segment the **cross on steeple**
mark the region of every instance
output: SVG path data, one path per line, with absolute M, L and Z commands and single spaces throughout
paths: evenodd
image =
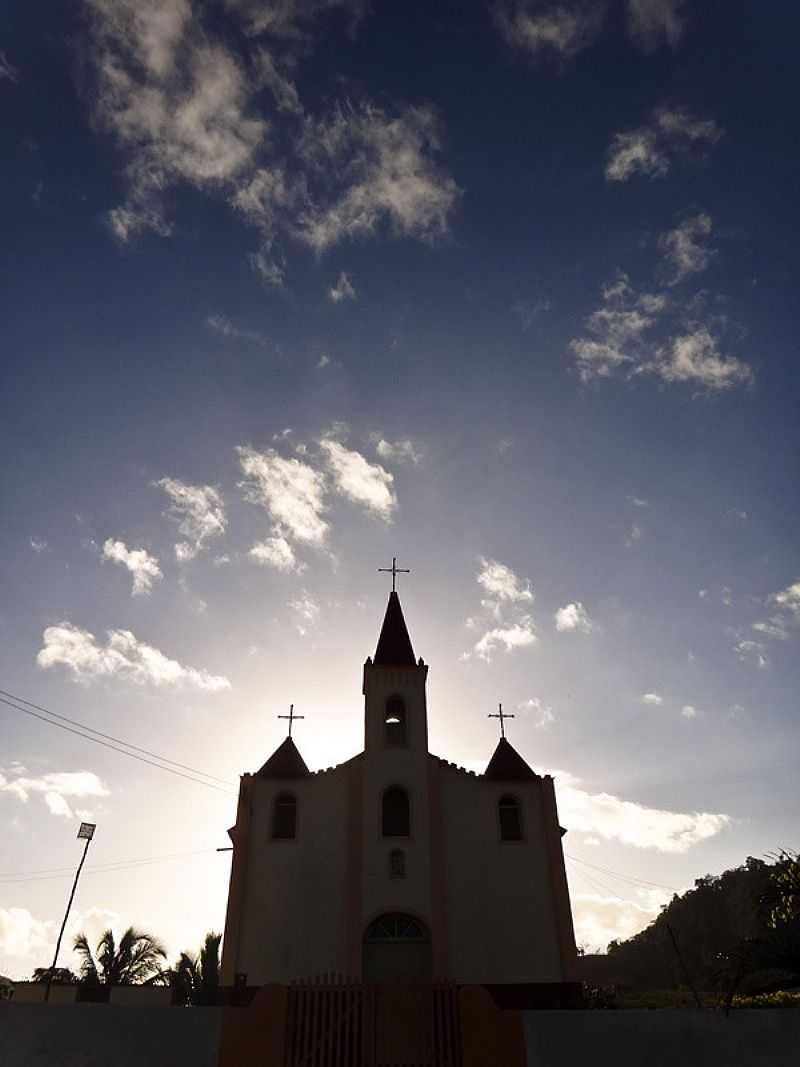
M 392 573 L 392 592 L 396 592 L 396 575 L 399 573 L 410 573 L 410 569 L 398 568 L 396 565 L 396 557 L 393 557 L 392 568 L 378 568 L 378 572 L 388 573 Z
M 512 713 L 507 713 L 503 711 L 501 702 L 498 706 L 499 710 L 498 713 L 490 713 L 487 717 L 500 719 L 501 738 L 505 738 L 504 727 L 504 720 L 508 718 L 513 718 L 516 716 Z
M 288 735 L 291 739 L 292 726 L 294 721 L 298 719 L 304 719 L 305 716 L 295 714 L 293 711 L 294 704 L 290 704 L 289 715 L 278 715 L 278 719 L 288 719 L 289 723 L 289 728 Z

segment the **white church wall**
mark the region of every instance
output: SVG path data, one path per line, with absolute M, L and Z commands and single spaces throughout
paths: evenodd
M 346 897 L 347 830 L 347 771 L 345 767 L 296 781 L 255 780 L 253 784 L 253 811 L 247 876 L 236 970 L 248 974 L 248 984 L 281 983 L 330 971 L 347 972 L 344 902 Z M 291 792 L 297 799 L 297 833 L 293 840 L 272 840 L 273 801 L 282 792 Z
M 443 766 L 441 772 L 446 874 L 445 889 L 450 977 L 460 983 L 500 983 L 557 982 L 562 980 L 556 920 L 544 828 L 539 784 L 535 782 L 498 783 L 471 776 L 463 771 Z M 523 823 L 523 841 L 500 841 L 497 801 L 508 793 L 519 799 Z

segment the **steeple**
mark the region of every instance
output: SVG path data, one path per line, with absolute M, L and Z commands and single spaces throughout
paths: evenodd
M 373 662 L 377 666 L 415 666 L 416 663 L 412 646 L 397 593 L 393 590 L 389 596 L 388 604 Z
M 287 779 L 308 777 L 310 772 L 291 737 L 287 737 L 256 774 L 260 778 Z
M 484 773 L 484 777 L 494 780 L 503 781 L 519 781 L 539 778 L 522 757 L 505 738 L 501 738 Z

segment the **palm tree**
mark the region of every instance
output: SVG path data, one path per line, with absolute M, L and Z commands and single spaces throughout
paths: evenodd
M 81 933 L 75 938 L 74 947 L 82 958 L 80 973 L 80 982 L 89 985 L 117 985 L 156 984 L 162 974 L 161 961 L 166 958 L 166 951 L 158 939 L 148 933 L 129 927 L 124 933 L 117 947 L 112 929 L 107 929 L 100 938 L 96 947 L 96 959 L 93 955 L 85 934 Z
M 180 1002 L 197 1006 L 210 1006 L 216 1003 L 219 984 L 219 948 L 222 935 L 211 931 L 205 935 L 204 943 L 197 957 L 186 952 L 182 952 L 172 971 L 171 985 L 178 991 L 177 995 Z

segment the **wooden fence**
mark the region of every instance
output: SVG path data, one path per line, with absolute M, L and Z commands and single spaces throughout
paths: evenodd
M 462 1067 L 461 1042 L 457 988 L 450 983 L 400 982 L 383 985 L 364 984 L 339 975 L 323 975 L 315 978 L 294 983 L 288 989 L 284 1046 L 284 1067 Z

